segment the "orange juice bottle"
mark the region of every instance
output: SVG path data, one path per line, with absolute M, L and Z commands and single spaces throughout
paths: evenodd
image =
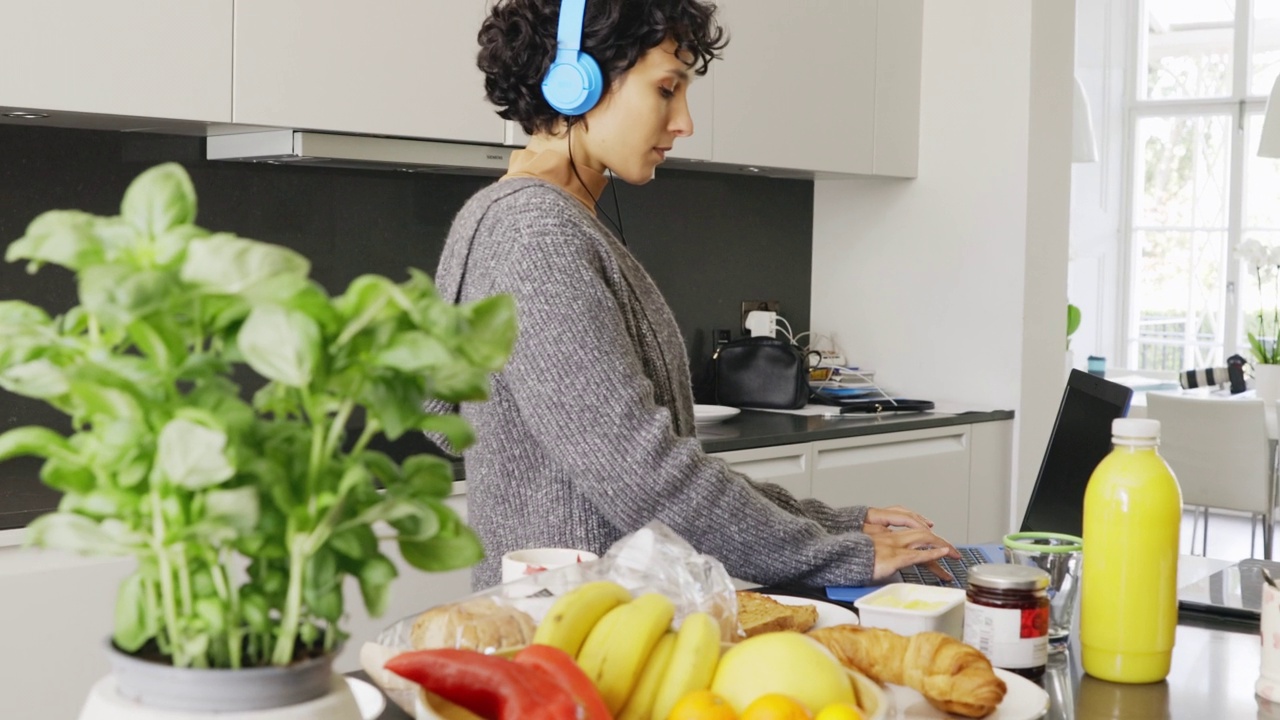
M 1081 585 L 1080 629 L 1084 672 L 1100 679 L 1120 683 L 1149 683 L 1164 680 L 1169 670 L 1177 620 L 1176 580 L 1182 500 L 1177 480 L 1157 451 L 1160 422 L 1148 419 L 1118 419 L 1112 422 L 1113 449 L 1092 473 L 1085 494 L 1083 514 L 1084 552 Z

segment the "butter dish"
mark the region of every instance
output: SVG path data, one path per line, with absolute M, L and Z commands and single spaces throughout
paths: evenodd
M 964 606 L 966 592 L 962 589 L 937 587 L 905 583 L 892 583 L 857 599 L 854 603 L 859 613 L 861 625 L 888 629 L 903 635 L 910 635 L 925 631 L 941 632 L 959 640 L 963 640 Z

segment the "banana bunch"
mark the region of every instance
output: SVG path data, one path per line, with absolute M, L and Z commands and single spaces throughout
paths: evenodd
M 720 628 L 716 620 L 707 613 L 694 613 L 685 618 L 678 631 L 669 630 L 675 609 L 671 601 L 659 593 L 648 593 L 631 600 L 629 591 L 610 581 L 589 582 L 558 599 L 536 630 L 532 642 L 554 646 L 570 654 L 599 690 L 610 712 L 621 720 L 664 720 L 683 695 L 709 687 L 720 655 Z

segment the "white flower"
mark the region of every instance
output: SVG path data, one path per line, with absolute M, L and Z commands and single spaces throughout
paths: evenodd
M 1237 246 L 1237 256 L 1243 261 L 1249 264 L 1251 270 L 1255 272 L 1262 267 L 1272 263 L 1269 250 L 1256 239 L 1249 238 L 1240 242 Z

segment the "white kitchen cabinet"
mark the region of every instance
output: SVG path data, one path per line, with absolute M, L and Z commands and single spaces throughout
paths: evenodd
M 755 480 L 780 485 L 797 498 L 807 498 L 811 496 L 811 473 L 812 443 L 801 443 L 716 453 L 712 455 L 725 460 L 735 470 Z
M 970 537 L 969 521 L 970 452 L 972 425 L 957 425 L 813 442 L 812 496 L 832 506 L 865 505 L 876 507 L 903 505 L 931 519 L 940 534 L 954 542 L 968 542 Z
M 987 542 L 999 540 L 1012 529 L 1010 525 L 1011 491 L 1010 480 L 1013 476 L 1012 452 L 1013 442 L 1013 420 L 972 424 L 968 510 L 969 542 Z
M 37 2 L 6 2 L 0 10 L 0 107 L 216 122 L 231 121 L 232 20 L 234 0 L 41 0 Z
M 923 0 L 801 0 L 780 5 L 773 0 L 721 0 L 718 16 L 732 38 L 715 70 L 713 160 L 718 164 L 809 170 L 820 173 L 847 173 L 915 177 L 917 167 Z
M 484 97 L 483 76 L 476 66 L 478 31 L 488 9 L 485 0 L 450 0 L 446 2 L 421 2 L 417 0 L 373 0 L 358 4 L 340 0 L 239 0 L 235 6 L 234 121 L 238 123 L 331 131 L 501 144 L 507 128 Z

